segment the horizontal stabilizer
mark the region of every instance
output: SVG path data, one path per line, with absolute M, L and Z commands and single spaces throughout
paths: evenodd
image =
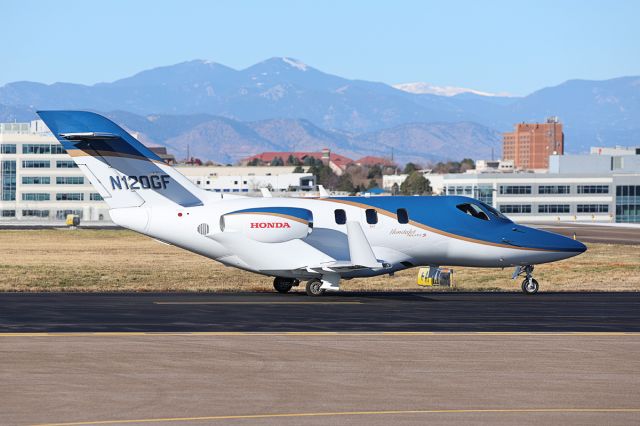
M 74 140 L 80 141 L 87 140 L 112 139 L 120 138 L 116 134 L 101 132 L 79 132 L 77 133 L 60 133 L 59 136 L 67 140 L 73 141 Z

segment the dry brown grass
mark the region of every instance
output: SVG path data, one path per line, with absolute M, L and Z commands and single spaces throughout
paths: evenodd
M 49 230 L 16 231 L 0 231 L 0 291 L 272 291 L 271 278 L 226 267 L 216 262 L 175 247 L 165 245 L 133 232 L 119 230 Z M 536 267 L 536 277 L 541 284 L 541 291 L 640 291 L 640 248 L 636 246 L 625 246 L 605 244 L 589 244 L 589 250 L 580 256 L 564 261 Z M 455 268 L 456 289 L 466 291 L 519 290 L 518 284 L 510 279 L 511 270 L 464 268 Z M 343 282 L 343 290 L 420 290 L 415 283 L 417 269 L 397 273 L 394 277 L 384 276 Z

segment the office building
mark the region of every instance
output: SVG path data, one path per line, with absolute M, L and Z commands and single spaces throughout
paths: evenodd
M 521 123 L 516 125 L 514 131 L 503 134 L 503 160 L 512 160 L 516 169 L 531 170 L 538 170 L 547 169 L 549 165 L 549 155 L 560 155 L 564 154 L 564 137 L 562 126 L 557 117 L 551 117 L 544 123 Z

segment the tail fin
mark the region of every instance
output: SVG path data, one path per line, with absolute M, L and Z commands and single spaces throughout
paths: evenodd
M 137 207 L 142 205 L 171 204 L 187 207 L 202 205 L 202 201 L 198 196 L 201 190 L 181 174 L 165 163 L 154 153 L 112 121 L 96 113 L 81 111 L 39 111 L 38 114 L 75 162 L 111 208 Z

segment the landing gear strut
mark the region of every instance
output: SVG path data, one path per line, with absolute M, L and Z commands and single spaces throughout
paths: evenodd
M 286 293 L 290 291 L 293 286 L 299 285 L 299 281 L 295 279 L 289 278 L 280 277 L 276 277 L 273 284 L 276 291 L 280 293 Z
M 525 278 L 522 282 L 521 286 L 523 293 L 528 294 L 534 294 L 538 292 L 539 286 L 538 282 L 533 278 L 532 274 L 534 267 L 533 265 L 529 265 L 522 267 L 517 267 L 516 270 L 515 276 L 525 275 Z

